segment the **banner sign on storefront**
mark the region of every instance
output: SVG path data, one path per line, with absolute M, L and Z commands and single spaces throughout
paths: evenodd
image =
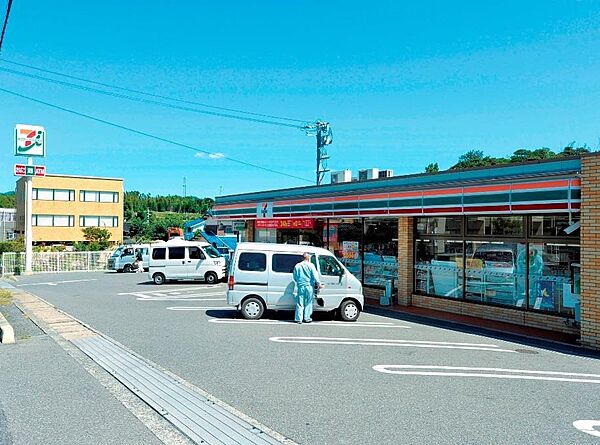
M 314 219 L 257 219 L 255 222 L 255 228 L 260 229 L 314 229 Z

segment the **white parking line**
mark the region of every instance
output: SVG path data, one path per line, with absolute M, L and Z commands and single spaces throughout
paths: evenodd
M 432 341 L 406 340 L 382 339 L 341 338 L 334 337 L 270 337 L 269 341 L 284 343 L 317 344 L 348 345 L 375 346 L 410 347 L 423 348 L 457 349 L 515 353 L 513 350 L 501 349 L 496 345 L 491 344 L 471 343 L 438 342 Z
M 589 434 L 593 436 L 600 437 L 600 430 L 596 430 L 595 427 L 600 427 L 600 421 L 596 420 L 578 420 L 573 422 L 573 426 L 579 430 L 585 433 Z
M 391 323 L 367 322 L 350 322 L 328 321 L 314 321 L 309 325 L 324 326 L 332 326 L 355 327 L 369 327 L 392 328 L 410 329 L 410 326 L 399 325 L 395 325 Z M 227 319 L 222 319 L 212 318 L 208 322 L 219 324 L 245 324 L 268 325 L 295 325 L 294 321 L 276 320 L 249 320 Z
M 448 366 L 410 365 L 377 365 L 372 368 L 379 372 L 391 374 L 402 375 L 442 376 L 451 377 L 478 377 L 487 378 L 510 379 L 536 380 L 587 383 L 600 384 L 600 374 L 587 374 L 546 371 L 494 368 L 454 367 Z
M 166 309 L 174 311 L 197 311 L 216 310 L 235 309 L 230 306 L 220 307 L 214 307 L 206 306 L 202 307 L 184 306 L 177 306 L 175 307 L 167 307 Z
M 31 283 L 25 284 L 20 284 L 15 286 L 18 287 L 33 286 L 44 285 L 55 286 L 59 284 L 72 283 L 87 282 L 91 281 L 95 281 L 98 279 L 78 279 L 76 280 L 66 280 L 50 282 Z
M 138 301 L 200 301 L 210 299 L 207 297 L 214 297 L 219 296 L 218 300 L 225 301 L 225 297 L 222 292 L 217 292 L 195 293 L 186 294 L 179 292 L 175 293 L 159 292 L 150 293 L 140 292 L 129 292 L 127 293 L 121 293 L 117 295 L 130 295 L 136 297 Z
M 159 290 L 151 290 L 140 292 L 122 292 L 117 295 L 134 295 L 139 293 L 148 294 L 154 294 L 158 293 L 166 294 L 170 293 L 175 294 L 190 291 L 211 289 L 219 288 L 219 285 L 206 285 L 204 286 L 196 286 L 188 287 L 182 288 L 184 287 L 179 287 L 175 289 L 168 289 L 162 288 Z

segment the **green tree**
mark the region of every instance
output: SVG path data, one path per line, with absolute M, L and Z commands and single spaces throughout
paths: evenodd
M 484 155 L 484 152 L 481 150 L 470 150 L 464 154 L 459 157 L 458 163 L 451 167 L 450 170 L 459 169 L 477 167 L 482 167 L 503 164 L 510 162 L 508 158 L 496 158 Z
M 111 235 L 109 231 L 105 229 L 97 227 L 89 227 L 82 229 L 85 238 L 88 242 L 88 248 L 93 251 L 100 250 L 106 250 L 110 247 L 110 242 L 109 240 Z
M 591 152 L 590 151 L 585 144 L 584 146 L 579 147 L 567 146 L 557 155 L 562 157 L 573 156 L 579 156 L 583 154 Z
M 437 162 L 435 163 L 431 163 L 427 165 L 425 169 L 425 173 L 432 173 L 439 172 L 439 167 Z

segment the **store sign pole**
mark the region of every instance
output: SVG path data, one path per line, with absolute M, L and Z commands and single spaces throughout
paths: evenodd
M 46 133 L 44 128 L 39 126 L 17 124 L 15 128 L 15 156 L 27 156 L 28 158 L 25 170 L 25 194 L 24 198 L 25 206 L 25 273 L 29 275 L 32 271 L 32 256 L 33 252 L 32 245 L 33 241 L 32 224 L 32 177 L 35 173 L 36 168 L 33 163 L 33 157 L 45 157 L 46 141 Z M 15 173 L 17 173 L 17 166 L 15 166 Z
M 32 233 L 32 176 L 26 176 L 25 179 L 25 274 L 32 274 L 32 256 L 33 252 L 32 247 L 33 240 Z M 33 158 L 28 156 L 27 166 L 33 166 Z

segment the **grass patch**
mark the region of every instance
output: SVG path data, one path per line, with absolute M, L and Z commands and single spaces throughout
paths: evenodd
M 0 289 L 0 306 L 6 306 L 11 304 L 12 302 L 12 293 L 9 291 L 5 289 Z

